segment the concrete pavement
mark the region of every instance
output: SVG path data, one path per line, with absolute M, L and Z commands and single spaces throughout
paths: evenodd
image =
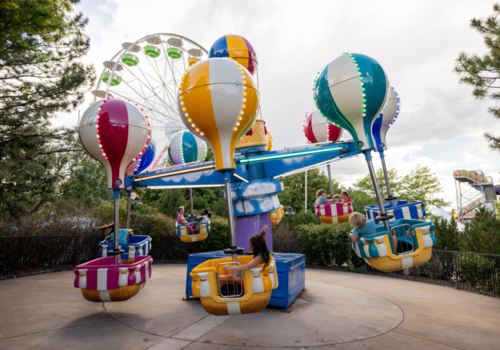
M 74 274 L 70 271 L 32 276 L 0 282 L 0 349 L 165 349 L 169 350 L 289 349 L 500 349 L 500 300 L 451 288 L 403 280 L 332 271 L 306 269 L 306 292 L 302 293 L 292 306 L 292 313 L 283 313 L 279 308 L 267 308 L 257 314 L 219 317 L 208 315 L 198 300 L 186 302 L 181 300 L 184 293 L 186 265 L 154 265 L 152 278 L 140 293 L 129 301 L 118 303 L 92 303 L 84 300 L 79 289 L 73 287 Z

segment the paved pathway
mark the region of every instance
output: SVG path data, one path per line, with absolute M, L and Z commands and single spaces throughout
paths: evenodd
M 306 292 L 302 293 L 292 306 L 292 313 L 284 313 L 276 308 L 267 308 L 258 314 L 220 317 L 208 315 L 197 300 L 187 302 L 180 300 L 184 293 L 186 265 L 154 265 L 152 278 L 141 292 L 131 300 L 120 303 L 92 303 L 84 300 L 79 290 L 73 287 L 74 275 L 71 271 L 33 276 L 0 282 L 0 349 L 136 349 L 167 350 L 292 349 L 406 349 L 500 349 L 500 299 L 455 290 L 451 288 L 409 281 L 381 277 L 322 270 L 306 270 Z

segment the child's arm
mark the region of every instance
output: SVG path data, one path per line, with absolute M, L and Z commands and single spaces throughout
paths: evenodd
M 223 268 L 227 271 L 229 270 L 236 271 L 244 271 L 249 270 L 264 262 L 263 258 L 260 255 L 255 257 L 254 258 L 249 264 L 237 266 L 231 266 L 227 265 Z
M 264 235 L 266 234 L 268 230 L 268 226 L 266 225 L 265 224 L 261 231 L 260 235 L 262 236 L 266 236 Z

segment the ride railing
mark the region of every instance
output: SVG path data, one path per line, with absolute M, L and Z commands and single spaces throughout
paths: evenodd
M 491 176 L 485 176 L 483 172 L 481 171 L 475 171 L 459 170 L 455 170 L 454 172 L 453 170 L 453 175 L 455 178 L 458 177 L 466 177 L 477 182 L 486 184 L 489 183 L 493 184 L 493 180 Z
M 483 199 L 481 198 L 478 199 L 462 207 L 461 215 L 464 215 L 480 206 L 481 205 L 483 204 Z
M 436 284 L 494 296 L 500 296 L 500 255 L 492 255 L 442 250 L 433 250 L 431 259 L 424 265 L 394 272 L 386 273 L 373 269 L 354 253 L 350 243 L 313 242 L 284 240 L 273 240 L 274 252 L 305 254 L 306 267 L 368 274 Z M 41 237 L 0 237 L 0 279 L 12 278 L 40 273 L 73 270 L 76 265 L 99 257 L 99 243 L 104 236 L 45 236 Z M 189 254 L 223 249 L 224 242 L 196 242 L 186 245 L 176 236 L 153 236 L 151 254 L 154 263 L 186 263 Z

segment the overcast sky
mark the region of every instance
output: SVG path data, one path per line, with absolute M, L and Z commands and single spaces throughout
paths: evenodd
M 438 176 L 444 190 L 442 197 L 456 207 L 455 187 L 452 173 L 454 169 L 482 170 L 496 181 L 500 178 L 500 153 L 489 149 L 482 135 L 486 130 L 500 135 L 500 122 L 486 112 L 491 102 L 476 100 L 471 97 L 471 87 L 458 84 L 458 77 L 453 71 L 454 62 L 461 51 L 481 54 L 486 52 L 482 39 L 469 25 L 471 17 L 484 17 L 491 14 L 494 1 L 355 1 L 274 1 L 204 0 L 200 1 L 142 0 L 83 0 L 78 7 L 90 21 L 86 31 L 91 39 L 91 49 L 85 61 L 94 64 L 98 73 L 102 70 L 102 62 L 111 58 L 125 41 L 134 41 L 148 34 L 161 33 L 175 33 L 191 39 L 208 50 L 216 39 L 227 34 L 238 34 L 250 41 L 258 55 L 261 104 L 264 118 L 273 136 L 275 149 L 305 143 L 302 126 L 305 113 L 314 107 L 311 95 L 312 80 L 319 68 L 344 52 L 363 53 L 376 59 L 388 73 L 391 84 L 401 96 L 402 112 L 388 133 L 387 142 L 389 147 L 386 160 L 388 167 L 397 169 L 400 175 L 406 175 L 419 164 L 429 166 Z M 337 164 L 332 169 L 333 178 L 349 186 L 368 172 L 365 162 L 361 157 Z M 77 125 L 77 113 L 58 117 L 56 124 Z M 89 92 L 88 101 L 80 107 L 82 114 L 93 97 Z M 377 155 L 373 161 L 376 168 L 381 167 Z

